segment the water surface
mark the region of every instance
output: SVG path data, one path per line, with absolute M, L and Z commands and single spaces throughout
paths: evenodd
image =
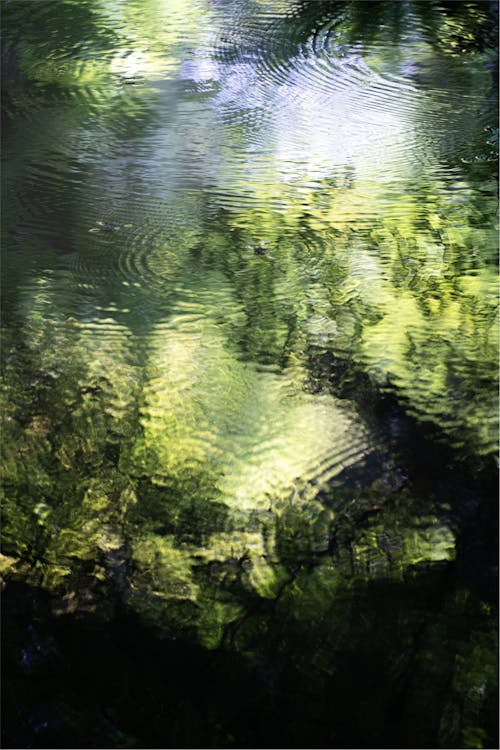
M 191 0 L 9 1 L 3 5 L 3 459 L 4 463 L 3 548 L 6 647 L 5 742 L 13 747 L 495 747 L 497 722 L 496 463 L 498 439 L 497 12 L 496 3 Z

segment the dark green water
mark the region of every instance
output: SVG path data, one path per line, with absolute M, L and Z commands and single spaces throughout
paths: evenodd
M 2 356 L 3 540 L 3 747 L 192 748 L 497 747 L 498 435 L 497 4 L 489 2 L 388 2 L 264 0 L 3 0 Z

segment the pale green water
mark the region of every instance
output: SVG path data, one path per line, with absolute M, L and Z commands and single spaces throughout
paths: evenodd
M 58 633 L 59 623 L 100 622 L 105 634 L 121 612 L 151 626 L 168 642 L 238 654 L 276 717 L 227 718 L 219 705 L 209 710 L 188 690 L 191 712 L 176 725 L 165 712 L 159 738 L 149 715 L 132 727 L 126 710 L 107 707 L 110 725 L 88 733 L 107 698 L 59 698 L 82 680 L 52 689 L 47 705 L 36 691 L 21 704 L 13 687 L 6 731 L 12 746 L 216 746 L 350 746 L 493 746 L 496 685 L 495 460 L 498 441 L 498 300 L 496 64 L 495 8 L 493 3 L 221 2 L 178 0 L 63 2 L 4 2 L 3 333 L 3 559 L 8 595 L 34 601 L 49 592 L 44 628 Z M 41 636 L 17 623 L 8 675 L 22 674 L 36 684 L 41 667 L 29 656 Z M 58 641 L 46 659 L 64 658 L 77 659 Z M 103 668 L 106 684 L 117 686 L 116 665 Z M 189 715 L 207 720 L 191 734 Z

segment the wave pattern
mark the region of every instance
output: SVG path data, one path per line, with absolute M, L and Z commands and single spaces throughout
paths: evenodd
M 13 609 L 9 661 L 13 694 L 8 734 L 13 747 L 306 746 L 495 747 L 496 569 L 495 499 L 489 489 L 498 447 L 498 350 L 497 115 L 491 90 L 497 51 L 494 2 L 289 0 L 8 0 L 2 4 L 3 146 L 2 259 L 2 436 L 4 484 L 1 571 Z M 88 634 L 93 659 L 81 645 Z
M 158 478 L 176 472 L 176 460 L 214 468 L 213 484 L 226 498 L 250 504 L 297 482 L 324 484 L 367 452 L 373 439 L 328 393 L 329 375 L 319 379 L 318 393 L 310 392 L 310 357 L 334 356 L 364 369 L 380 383 L 395 382 L 406 397 L 416 383 L 418 407 L 447 429 L 464 416 L 450 417 L 446 383 L 460 380 L 463 398 L 473 389 L 480 355 L 473 342 L 482 330 L 490 363 L 494 322 L 489 261 L 492 240 L 481 214 L 491 202 L 487 187 L 480 203 L 465 174 L 472 142 L 479 139 L 491 115 L 487 103 L 489 75 L 476 49 L 467 62 L 453 50 L 466 43 L 467 25 L 451 27 L 437 4 L 432 26 L 415 5 L 377 4 L 370 19 L 358 3 L 193 3 L 113 6 L 108 3 L 9 3 L 6 12 L 5 234 L 8 238 L 4 300 L 17 320 L 37 327 L 38 317 L 74 321 L 86 331 L 89 362 L 93 359 L 92 338 L 109 345 L 127 328 L 130 348 L 145 376 L 141 405 L 146 451 L 159 439 Z M 449 341 L 463 329 L 468 331 L 461 357 Z M 439 345 L 426 347 L 429 329 Z M 479 441 L 487 453 L 491 432 Z M 441 375 L 431 386 L 431 370 Z M 432 365 L 421 365 L 424 351 Z

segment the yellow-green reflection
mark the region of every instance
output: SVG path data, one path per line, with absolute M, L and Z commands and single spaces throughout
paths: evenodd
M 271 686 L 287 687 L 287 668 L 316 698 L 350 706 L 351 726 L 320 738 L 322 746 L 347 736 L 358 722 L 356 685 L 384 685 L 359 703 L 380 745 L 386 716 L 402 715 L 426 747 L 439 735 L 441 745 L 487 743 L 480 717 L 493 690 L 491 572 L 477 550 L 493 515 L 480 471 L 488 471 L 497 446 L 498 351 L 495 123 L 490 103 L 491 51 L 488 9 L 471 2 L 458 9 L 421 4 L 303 3 L 152 2 L 8 4 L 11 81 L 7 111 L 15 126 L 7 132 L 5 321 L 3 554 L 0 564 L 5 579 L 49 591 L 52 614 L 113 619 L 121 607 L 170 637 L 240 652 Z M 430 732 L 425 722 L 429 685 L 441 699 Z M 426 458 L 435 451 L 444 464 L 426 475 Z M 437 444 L 430 443 L 421 425 L 432 425 Z

